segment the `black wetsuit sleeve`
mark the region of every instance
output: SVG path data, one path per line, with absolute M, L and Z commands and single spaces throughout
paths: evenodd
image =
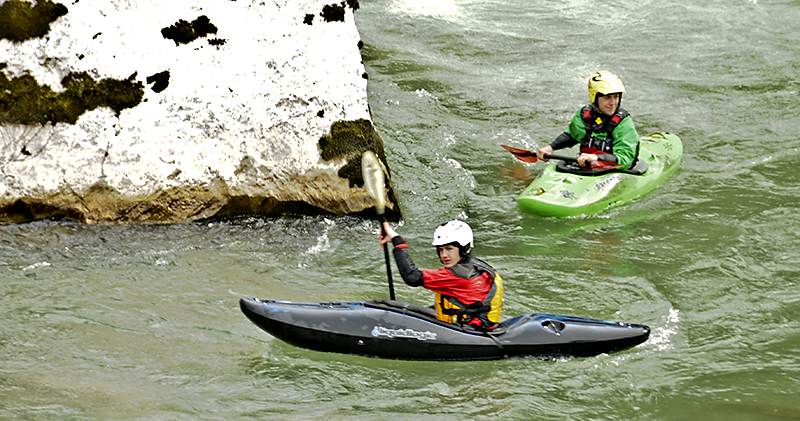
M 550 145 L 554 150 L 562 149 L 574 146 L 578 143 L 568 132 L 564 132 L 558 136 Z
M 598 159 L 599 161 L 603 161 L 617 163 L 618 159 L 616 155 L 612 154 L 597 154 Z
M 422 271 L 418 269 L 410 258 L 405 240 L 401 236 L 397 236 L 392 239 L 393 249 L 393 253 L 398 269 L 403 280 L 408 285 L 414 287 L 423 286 L 424 281 Z

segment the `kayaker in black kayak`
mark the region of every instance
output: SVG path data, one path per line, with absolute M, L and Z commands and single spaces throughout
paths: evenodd
M 588 84 L 590 103 L 579 110 L 572 120 L 567 131 L 558 136 L 551 144 L 538 149 L 537 158 L 547 161 L 543 155 L 552 154 L 554 150 L 568 148 L 580 143 L 580 154 L 577 162 L 583 167 L 592 161 L 605 161 L 620 164 L 620 169 L 628 169 L 635 163 L 638 154 L 639 136 L 635 128 L 633 120 L 629 113 L 620 107 L 622 95 L 625 89 L 619 77 L 607 71 L 600 71 L 590 76 Z
M 432 244 L 437 248 L 438 256 L 445 267 L 435 270 L 419 270 L 410 258 L 405 240 L 384 221 L 380 242 L 382 246 L 391 241 L 394 247 L 393 252 L 399 271 L 405 283 L 413 287 L 422 286 L 436 293 L 435 307 L 437 319 L 444 321 L 491 331 L 500 320 L 503 301 L 502 294 L 503 290 L 501 278 L 491 266 L 472 255 L 473 235 L 470 225 L 454 219 L 443 224 L 435 230 Z

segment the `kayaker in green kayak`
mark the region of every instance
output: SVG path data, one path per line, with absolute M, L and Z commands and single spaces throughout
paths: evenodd
M 503 301 L 503 290 L 502 279 L 490 265 L 472 255 L 473 235 L 471 227 L 463 221 L 453 220 L 440 225 L 434 232 L 432 245 L 436 247 L 438 255 L 444 267 L 436 270 L 419 270 L 408 255 L 408 247 L 404 239 L 384 221 L 379 244 L 383 245 L 391 241 L 394 247 L 393 252 L 398 269 L 405 283 L 413 287 L 421 286 L 436 293 L 435 307 L 436 318 L 445 322 L 466 325 L 487 331 L 492 331 L 500 320 Z
M 571 147 L 580 143 L 580 154 L 577 161 L 582 167 L 593 161 L 605 161 L 619 164 L 623 170 L 631 167 L 636 162 L 640 137 L 635 128 L 633 120 L 629 113 L 619 106 L 625 89 L 619 77 L 607 71 L 599 71 L 589 78 L 588 87 L 590 103 L 579 110 L 573 118 L 567 131 L 558 136 L 551 144 L 538 149 L 537 158 L 546 161 L 545 155 L 550 155 L 555 150 Z

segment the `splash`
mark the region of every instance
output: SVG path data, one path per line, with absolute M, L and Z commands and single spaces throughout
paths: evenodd
M 328 234 L 331 227 L 335 226 L 335 222 L 325 217 L 324 222 L 325 224 L 323 232 L 317 238 L 317 243 L 309 248 L 304 254 L 307 255 L 318 255 L 322 252 L 327 251 L 330 247 L 330 240 Z
M 664 351 L 672 348 L 674 342 L 673 338 L 678 332 L 678 324 L 680 321 L 679 310 L 670 307 L 668 314 L 663 317 L 664 321 L 663 326 L 653 328 L 650 339 L 641 346 L 653 347 L 657 351 Z
M 43 267 L 48 267 L 52 265 L 50 263 L 45 261 L 46 262 L 39 262 L 26 267 L 21 270 L 25 271 L 32 270 Z

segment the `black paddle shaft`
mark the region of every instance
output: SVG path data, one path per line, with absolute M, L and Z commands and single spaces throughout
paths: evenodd
M 387 244 L 383 245 L 384 252 L 387 271 L 388 282 L 389 286 L 390 298 L 391 300 L 395 300 L 395 296 L 393 283 L 391 269 L 389 253 L 388 249 Z M 385 219 L 381 214 L 380 223 L 380 227 L 383 237 L 387 236 L 385 231 L 383 223 Z

